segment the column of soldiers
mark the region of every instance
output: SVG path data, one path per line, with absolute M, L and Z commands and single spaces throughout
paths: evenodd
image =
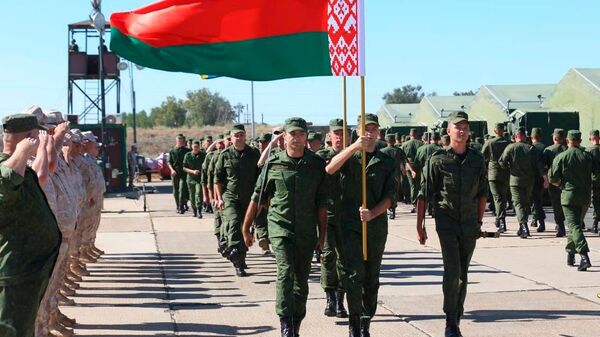
M 84 265 L 95 261 L 104 253 L 93 244 L 100 220 L 105 184 L 102 172 L 96 161 L 100 145 L 93 134 L 75 129 L 69 131 L 69 123 L 62 118 L 62 114 L 55 110 L 43 111 L 35 105 L 18 114 L 8 116 L 3 119 L 3 152 L 0 156 L 0 211 L 3 215 L 0 236 L 0 260 L 2 280 L 0 284 L 0 336 L 73 336 L 72 326 L 76 321 L 60 313 L 59 306 L 75 305 L 70 296 L 74 295 L 83 276 L 90 275 Z

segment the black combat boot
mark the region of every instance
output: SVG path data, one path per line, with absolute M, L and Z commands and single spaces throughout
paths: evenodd
M 197 209 L 193 209 L 193 217 L 197 217 L 198 213 L 198 210 Z
M 517 235 L 519 235 L 521 239 L 525 239 L 528 237 L 529 231 L 526 223 L 522 224 L 520 224 L 520 227 L 517 233 Z
M 280 318 L 281 330 L 281 337 L 294 337 L 294 327 L 293 322 L 291 318 Z
M 582 231 L 585 232 L 586 230 L 586 226 L 584 221 L 582 221 L 581 226 Z
M 501 222 L 499 226 L 498 232 L 501 233 L 505 233 L 507 229 L 506 224 L 505 218 L 500 220 Z
M 532 227 L 533 228 L 538 226 L 538 222 L 537 219 L 532 219 L 531 224 L 530 222 L 530 227 Z
M 598 220 L 594 220 L 593 223 L 593 225 L 591 230 L 593 233 L 597 233 L 599 232 L 598 229 Z
M 590 267 L 592 267 L 592 265 L 589 258 L 588 253 L 584 253 L 580 254 L 581 259 L 580 262 L 578 269 L 578 271 L 585 271 Z
M 388 216 L 389 214 L 389 219 L 393 220 L 394 219 L 395 219 L 396 212 L 395 208 L 390 208 L 389 211 Z
M 360 336 L 363 337 L 370 337 L 370 330 L 369 332 L 370 326 L 370 319 L 368 318 L 361 318 L 360 321 L 360 332 L 361 332 Z
M 537 232 L 544 232 L 545 230 L 545 222 L 542 218 L 542 220 L 539 220 L 539 227 L 537 228 Z
M 360 323 L 360 316 L 358 315 L 350 315 L 349 318 L 349 337 L 360 337 L 361 330 Z
M 344 318 L 348 317 L 348 314 L 344 306 L 344 297 L 345 293 L 342 291 L 338 291 L 336 294 L 336 312 L 335 316 L 339 318 Z
M 298 320 L 293 322 L 294 326 L 294 337 L 300 337 L 299 332 L 301 324 L 301 320 Z
M 335 290 L 326 290 L 326 306 L 324 311 L 324 315 L 329 317 L 333 317 L 336 316 L 336 312 L 335 308 L 336 302 L 336 295 Z
M 495 224 L 496 228 L 500 228 L 501 224 L 501 220 L 500 219 L 496 219 L 495 222 Z
M 198 219 L 202 219 L 203 215 L 202 217 L 202 209 L 200 205 L 198 208 L 197 206 L 197 217 Z
M 566 231 L 565 228 L 564 223 L 559 223 L 558 225 L 557 223 L 558 229 L 556 235 L 556 237 L 564 237 L 566 235 Z
M 450 313 L 446 315 L 446 318 L 445 337 L 462 337 L 459 331 L 458 325 L 457 314 L 455 313 Z
M 567 258 L 567 265 L 570 266 L 574 266 L 575 264 L 575 254 L 573 253 L 568 253 Z

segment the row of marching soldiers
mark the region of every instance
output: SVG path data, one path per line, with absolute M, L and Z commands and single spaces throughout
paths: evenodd
M 3 121 L 3 155 L 0 165 L 2 176 L 0 180 L 0 204 L 3 220 L 0 229 L 0 273 L 3 277 L 0 283 L 0 336 L 57 337 L 72 336 L 75 320 L 61 313 L 58 307 L 76 305 L 71 298 L 83 276 L 89 275 L 86 264 L 95 262 L 104 253 L 94 245 L 99 223 L 105 189 L 105 181 L 97 160 L 101 144 L 92 133 L 71 128 L 60 112 L 55 110 L 43 111 L 39 106 L 32 106 L 21 113 L 5 117 Z M 20 163 L 20 158 L 24 158 L 25 163 Z

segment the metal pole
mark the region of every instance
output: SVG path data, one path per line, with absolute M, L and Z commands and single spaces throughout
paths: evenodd
M 252 126 L 252 138 L 254 138 L 256 137 L 255 132 L 256 134 L 255 127 L 255 118 L 254 99 L 254 85 L 252 80 L 251 83 L 251 108 Z
M 367 208 L 366 182 L 366 152 L 363 147 L 361 155 L 362 173 L 362 208 L 365 209 Z M 365 125 L 366 111 L 365 102 L 365 77 L 361 75 L 361 123 L 360 128 L 361 132 L 361 136 L 365 136 Z M 362 232 L 363 254 L 363 260 L 367 261 L 368 252 L 367 247 L 367 222 L 363 220 L 362 225 Z
M 134 87 L 134 80 L 133 75 L 134 77 L 133 63 L 130 62 L 130 82 L 131 86 L 132 106 L 133 128 L 133 143 L 137 143 L 137 134 L 136 115 L 136 99 Z
M 105 181 L 108 182 L 110 179 L 110 171 L 106 172 L 110 165 L 108 161 L 107 147 L 106 126 L 106 120 L 105 97 L 105 86 L 103 58 L 103 46 L 104 48 L 103 37 L 104 27 L 103 27 L 99 34 L 100 43 L 99 50 L 99 76 L 101 96 L 101 135 L 103 152 L 104 172 Z
M 343 80 L 343 148 L 346 148 L 348 144 L 347 143 L 347 92 L 346 88 L 347 82 L 346 83 L 346 78 L 344 75 Z

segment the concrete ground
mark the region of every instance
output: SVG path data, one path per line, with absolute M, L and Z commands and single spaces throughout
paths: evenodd
M 96 245 L 107 252 L 97 263 L 88 265 L 91 276 L 85 277 L 75 297 L 76 306 L 61 308 L 65 313 L 77 320 L 75 331 L 78 336 L 279 336 L 279 322 L 274 310 L 275 284 L 275 266 L 273 257 L 261 255 L 258 247 L 252 247 L 248 260 L 250 278 L 237 278 L 230 264 L 217 254 L 211 215 L 201 220 L 174 213 L 174 202 L 167 183 L 155 183 L 156 193 L 147 195 L 148 212 L 143 212 L 143 201 L 119 197 L 107 198 Z M 600 238 L 597 234 L 585 233 L 592 251 L 590 255 L 593 266 L 586 272 L 577 272 L 575 268 L 566 266 L 565 239 L 554 237 L 552 213 L 548 209 L 547 233 L 538 234 L 532 231 L 532 237 L 525 240 L 515 237 L 516 225 L 514 217 L 509 218 L 509 232 L 498 239 L 480 239 L 471 266 L 465 317 L 460 327 L 465 336 L 538 337 L 600 337 Z M 378 312 L 372 323 L 372 336 L 404 337 L 443 336 L 444 320 L 442 309 L 442 277 L 443 269 L 439 245 L 432 220 L 427 220 L 430 238 L 424 247 L 416 241 L 415 216 L 406 205 L 398 208 L 397 219 L 390 222 L 390 229 L 381 274 Z M 318 283 L 318 266 L 314 264 L 311 276 L 307 316 L 302 325 L 301 335 L 305 337 L 347 336 L 347 320 L 323 316 L 324 294 Z M 483 225 L 490 231 L 495 230 L 492 216 L 487 212 Z

